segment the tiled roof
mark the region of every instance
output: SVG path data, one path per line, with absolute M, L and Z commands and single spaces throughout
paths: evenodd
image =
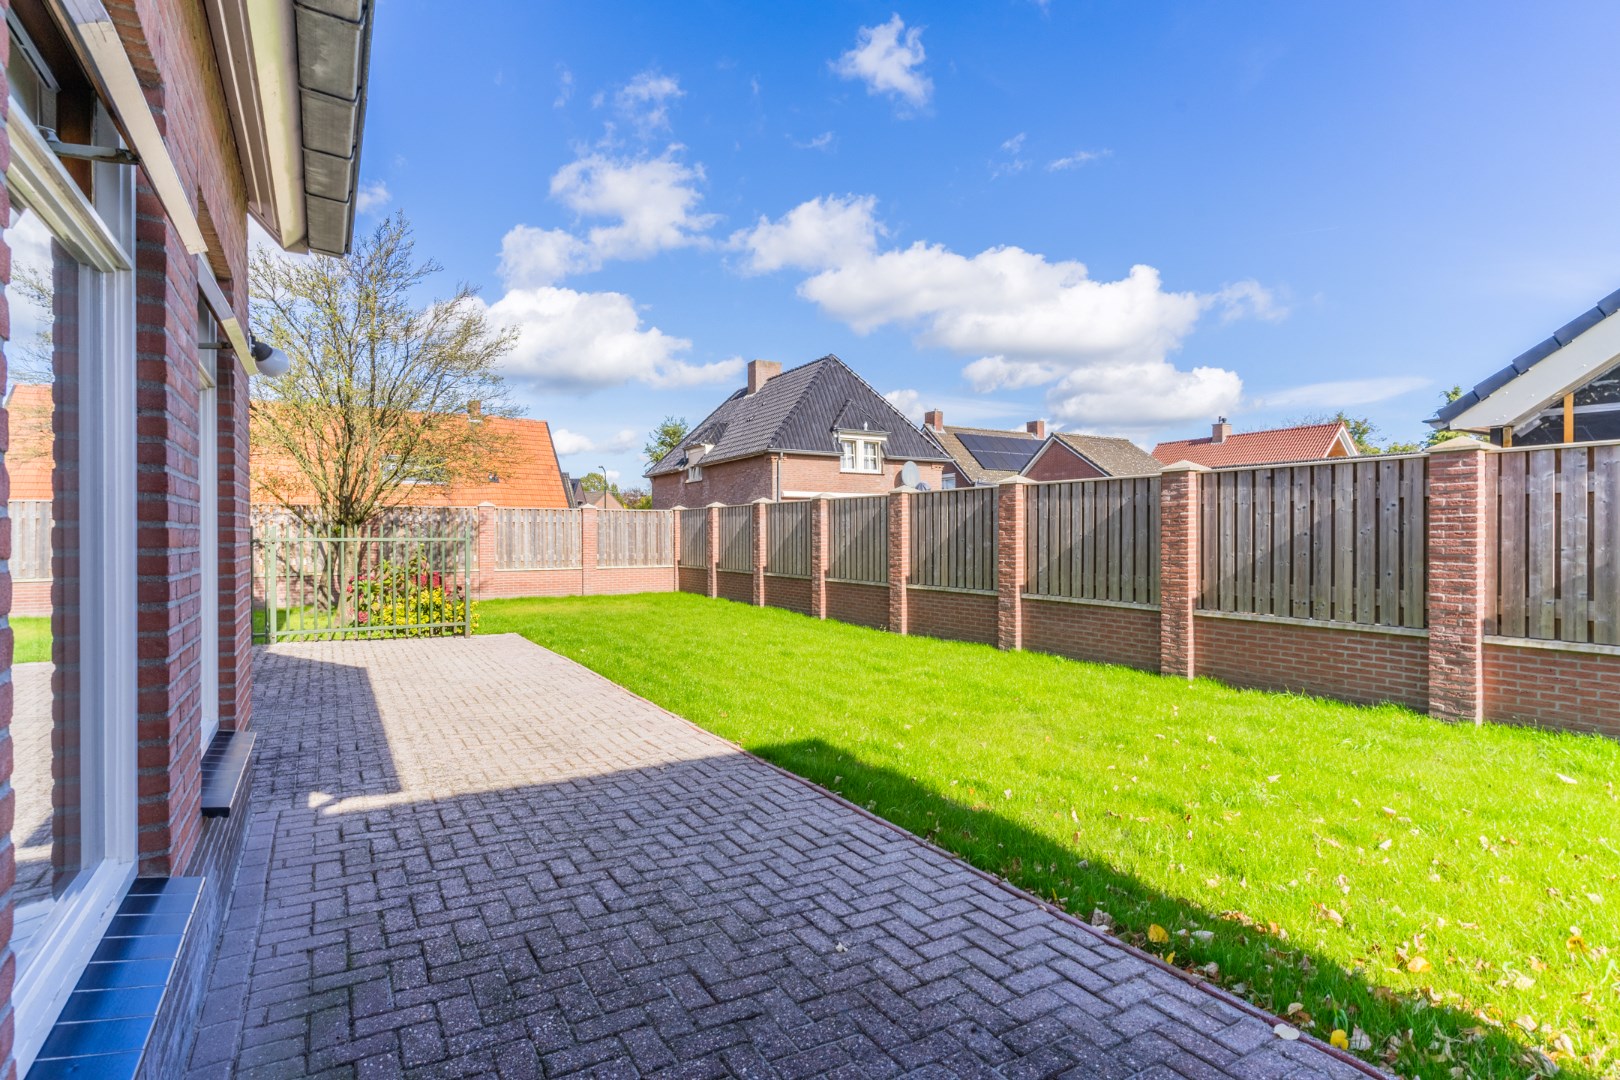
M 1154 449 L 1152 456 L 1165 465 L 1187 460 L 1210 467 L 1264 464 L 1316 460 L 1328 457 L 1345 427 L 1340 421 L 1228 435 L 1222 443 L 1215 443 L 1211 437 L 1161 442 Z
M 934 433 L 936 437 L 955 463 L 956 467 L 974 484 L 986 484 L 998 482 L 1016 474 L 1013 470 L 985 469 L 960 441 L 959 435 L 979 435 L 1040 441 L 1036 435 L 1025 430 L 984 429 L 954 426 L 946 426 Z
M 689 450 L 705 442 L 713 446 L 702 459 L 706 465 L 776 451 L 837 455 L 840 451 L 837 430 L 865 429 L 888 433 L 883 452 L 886 459 L 943 462 L 949 458 L 931 435 L 912 425 L 896 408 L 837 357 L 830 355 L 774 376 L 752 395 L 739 388 L 690 432 L 683 442 L 645 472 L 648 477 L 678 472 L 686 469 Z
M 1056 438 L 1079 453 L 1108 476 L 1137 476 L 1158 474 L 1165 464 L 1126 438 L 1064 433 L 1058 433 Z
M 1595 306 L 1557 330 L 1551 337 L 1522 353 L 1503 368 L 1492 374 L 1455 400 L 1442 406 L 1428 423 L 1440 427 L 1447 427 L 1451 421 L 1568 344 L 1594 326 L 1620 311 L 1620 289 L 1603 298 Z

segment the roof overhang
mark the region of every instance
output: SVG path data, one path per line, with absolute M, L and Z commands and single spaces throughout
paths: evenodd
M 373 9 L 372 0 L 205 0 L 224 89 L 240 149 L 250 212 L 285 250 L 341 255 L 350 248 L 359 178 L 358 166 L 364 125 Z
M 1483 432 L 1502 427 L 1515 428 L 1594 378 L 1620 363 L 1620 318 L 1608 316 L 1521 374 L 1507 381 L 1466 410 L 1442 424 L 1452 430 Z

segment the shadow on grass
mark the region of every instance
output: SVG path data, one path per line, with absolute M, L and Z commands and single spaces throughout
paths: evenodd
M 762 758 L 827 789 L 1083 920 L 1098 908 L 1115 918 L 1119 938 L 1188 971 L 1218 964 L 1214 982 L 1273 1013 L 1285 1012 L 1292 1001 L 1304 1004 L 1304 1012 L 1289 1019 L 1325 1042 L 1334 1029 L 1366 1031 L 1373 1045 L 1356 1056 L 1405 1075 L 1448 1079 L 1455 1075 L 1502 1078 L 1535 1075 L 1535 1061 L 1526 1045 L 1468 1012 L 1417 993 L 1392 991 L 1343 966 L 1233 912 L 1217 912 L 1159 891 L 1128 874 L 1077 858 L 1077 852 L 985 807 L 953 801 L 889 768 L 868 765 L 844 749 L 817 738 L 751 748 Z M 1583 1078 L 1599 1076 L 1573 1061 L 1561 1063 L 1560 1076 Z M 1149 942 L 1148 929 L 1157 924 L 1170 934 L 1167 942 Z M 1398 1052 L 1389 1047 L 1392 1034 L 1402 1039 Z

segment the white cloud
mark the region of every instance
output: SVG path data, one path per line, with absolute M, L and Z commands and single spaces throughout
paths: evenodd
M 583 218 L 609 219 L 609 224 L 591 226 L 582 237 L 561 229 L 544 229 L 518 224 L 503 237 L 500 267 L 503 279 L 513 286 L 550 285 L 572 274 L 594 271 L 610 260 L 645 259 L 662 251 L 708 243 L 702 233 L 716 222 L 719 216 L 696 212 L 702 196 L 698 188 L 704 176 L 701 166 L 684 164 L 675 158 L 681 147 L 672 145 L 660 157 L 617 158 L 594 152 L 563 166 L 550 180 L 550 195 Z
M 727 245 L 748 252 L 744 270 L 757 275 L 788 267 L 816 272 L 872 257 L 879 237 L 885 232 L 875 218 L 874 196 L 822 196 L 797 206 L 776 222 L 762 216 L 753 228 L 734 232 Z
M 1105 149 L 1098 151 L 1090 151 L 1080 150 L 1050 162 L 1047 166 L 1048 171 L 1062 171 L 1077 167 L 1105 157 L 1111 156 L 1111 150 Z
M 992 179 L 1006 175 L 1013 175 L 1023 171 L 1030 163 L 1020 155 L 1027 136 L 1022 132 L 1002 142 L 1000 147 L 1002 158 L 989 162 Z
M 858 29 L 856 46 L 830 64 L 839 77 L 865 82 L 869 94 L 886 94 L 915 109 L 925 108 L 931 97 L 934 84 L 920 69 L 926 55 L 920 40 L 922 27 L 907 28 L 899 15 L 895 13 L 887 23 Z
M 618 292 L 582 292 L 548 285 L 513 289 L 487 308 L 494 323 L 519 330 L 516 346 L 504 361 L 508 373 L 548 389 L 582 391 L 637 381 L 654 387 L 681 387 L 734 380 L 744 367 L 739 358 L 694 366 L 680 358 L 691 349 L 691 341 L 665 333 L 656 327 L 645 327 L 630 297 Z
M 790 140 L 796 148 L 803 149 L 826 150 L 830 148 L 835 138 L 834 132 L 830 130 L 805 141 Z
M 914 389 L 900 389 L 888 392 L 884 395 L 885 399 L 914 424 L 921 424 L 925 410 L 920 393 Z
M 614 101 L 617 111 L 634 125 L 644 137 L 669 128 L 669 109 L 672 102 L 685 95 L 676 78 L 650 69 L 638 74 L 615 93 Z
M 572 98 L 575 87 L 575 80 L 572 71 L 566 66 L 558 64 L 558 92 L 552 106 L 559 109 L 565 107 Z
M 1432 386 L 1434 380 L 1421 376 L 1389 376 L 1371 378 L 1322 382 L 1297 386 L 1258 396 L 1245 403 L 1252 409 L 1318 408 L 1335 409 L 1380 402 Z
M 551 431 L 554 448 L 560 457 L 588 453 L 599 453 L 612 454 L 625 453 L 636 448 L 640 437 L 634 429 L 625 428 L 608 437 L 598 438 L 557 427 Z
M 356 196 L 356 213 L 361 214 L 367 214 L 386 206 L 391 200 L 391 195 L 383 181 L 372 181 L 359 186 Z
M 789 266 L 808 272 L 799 294 L 861 334 L 893 325 L 911 330 L 918 344 L 972 358 L 963 373 L 977 392 L 1047 387 L 1047 404 L 1057 420 L 1129 430 L 1199 418 L 1237 405 L 1242 382 L 1234 372 L 1205 366 L 1181 371 L 1168 362 L 1207 312 L 1218 309 L 1224 317 L 1280 318 L 1287 312 L 1263 286 L 1244 281 L 1213 294 L 1168 291 L 1156 269 L 1141 264 L 1117 281 L 1092 280 L 1083 262 L 1054 260 L 1016 247 L 995 247 L 970 257 L 924 241 L 886 250 L 878 248 L 884 232 L 871 197 L 844 196 L 815 199 L 732 237 L 730 244 L 748 253 L 746 269 L 756 273 Z

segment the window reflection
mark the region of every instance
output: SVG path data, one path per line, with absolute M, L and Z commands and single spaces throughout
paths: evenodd
M 12 618 L 18 661 L 13 669 L 13 775 L 17 872 L 14 944 L 25 966 L 33 940 L 56 902 L 70 891 L 84 866 L 80 737 L 81 650 L 80 643 L 79 387 L 81 267 L 32 212 L 14 209 L 4 235 L 12 256 L 12 279 L 5 289 L 12 330 L 6 351 L 11 442 L 5 460 L 9 471 L 14 590 Z

